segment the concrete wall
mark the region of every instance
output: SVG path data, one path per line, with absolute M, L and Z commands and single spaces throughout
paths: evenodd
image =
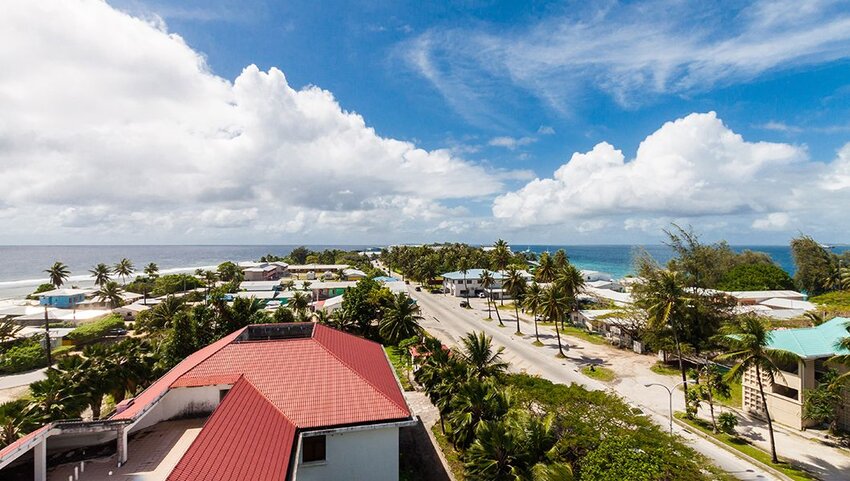
M 385 427 L 383 428 L 348 432 L 326 435 L 326 461 L 322 463 L 301 464 L 301 451 L 299 446 L 293 480 L 302 481 L 321 481 L 336 480 L 359 481 L 397 481 L 399 474 L 399 435 L 397 427 Z
M 145 415 L 137 424 L 133 426 L 130 432 L 135 432 L 160 422 L 175 418 L 208 415 L 220 404 L 220 391 L 224 389 L 231 389 L 231 385 L 222 384 L 212 386 L 177 388 L 171 389 L 150 412 Z

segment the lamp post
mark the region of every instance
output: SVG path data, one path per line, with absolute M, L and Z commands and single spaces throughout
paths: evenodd
M 658 386 L 662 387 L 668 392 L 669 398 L 669 428 L 672 436 L 673 430 L 673 412 L 672 401 L 673 391 L 680 385 L 686 384 L 695 381 L 688 380 L 684 380 L 676 383 L 671 387 L 658 383 L 651 383 L 645 384 L 645 387 Z

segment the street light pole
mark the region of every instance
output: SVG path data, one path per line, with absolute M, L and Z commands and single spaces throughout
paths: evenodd
M 668 392 L 669 398 L 669 426 L 670 434 L 673 435 L 673 414 L 672 399 L 674 390 L 679 386 L 694 381 L 688 380 L 675 383 L 671 388 L 663 384 L 657 383 L 653 383 L 645 384 L 645 387 L 658 386 L 664 388 Z

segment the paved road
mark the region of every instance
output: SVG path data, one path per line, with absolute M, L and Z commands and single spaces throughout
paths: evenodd
M 424 318 L 423 327 L 449 345 L 457 345 L 459 338 L 469 331 L 483 331 L 493 337 L 494 344 L 506 347 L 504 356 L 514 370 L 538 375 L 558 383 L 577 383 L 590 389 L 612 390 L 640 408 L 662 426 L 667 426 L 668 397 L 660 392 L 650 392 L 641 386 L 642 396 L 633 396 L 630 388 L 617 389 L 584 376 L 578 370 L 581 365 L 593 361 L 596 356 L 586 356 L 578 346 L 573 346 L 567 353 L 569 359 L 558 359 L 553 355 L 558 351 L 553 332 L 541 326 L 541 338 L 545 345 L 541 347 L 532 346 L 533 336 L 514 336 L 515 323 L 506 322 L 506 327 L 500 327 L 495 319 L 491 321 L 486 320 L 486 313 L 478 309 L 465 309 L 458 307 L 461 299 L 422 292 L 416 292 L 410 289 L 411 296 L 419 302 Z M 719 467 L 742 480 L 775 480 L 775 477 L 746 461 L 676 426 L 673 431 L 685 440 L 688 444 L 711 460 Z M 527 333 L 533 332 L 533 326 L 527 324 L 522 329 Z
M 3 376 L 0 376 L 0 390 L 18 387 L 22 386 L 26 386 L 32 383 L 46 378 L 45 372 L 47 368 L 44 368 L 19 374 Z

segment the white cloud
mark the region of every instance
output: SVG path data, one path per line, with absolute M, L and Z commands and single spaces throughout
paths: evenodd
M 770 121 L 766 123 L 758 126 L 757 127 L 762 129 L 787 133 L 798 133 L 803 130 L 799 127 L 798 127 L 775 121 Z
M 647 224 L 645 217 L 747 216 L 802 208 L 806 205 L 801 199 L 823 165 L 809 161 L 805 149 L 794 145 L 764 142 L 748 142 L 725 126 L 714 112 L 691 115 L 665 124 L 641 143 L 634 158 L 627 162 L 623 153 L 606 142 L 599 143 L 590 152 L 573 154 L 570 160 L 557 169 L 551 178 L 535 179 L 518 190 L 496 197 L 493 206 L 493 214 L 518 226 L 559 224 L 578 219 L 626 216 L 624 229 L 643 229 Z M 773 225 L 778 225 L 781 217 L 773 216 Z
M 544 126 L 540 126 L 537 132 L 540 135 L 553 135 L 556 133 L 553 127 L 542 125 Z
M 771 213 L 762 218 L 755 219 L 752 224 L 752 228 L 759 230 L 771 231 L 772 230 L 785 230 L 789 225 L 791 221 L 791 218 L 789 214 L 784 212 L 774 212 L 776 213 Z
M 850 57 L 850 13 L 843 2 L 834 0 L 764 0 L 749 4 L 731 4 L 723 2 L 684 2 L 672 0 L 646 0 L 638 2 L 586 2 L 560 16 L 545 16 L 531 24 L 510 29 L 481 23 L 459 28 L 429 30 L 404 45 L 409 65 L 433 83 L 450 104 L 469 117 L 472 110 L 480 112 L 493 108 L 486 101 L 500 98 L 492 88 L 510 84 L 529 91 L 558 111 L 567 110 L 590 89 L 597 89 L 607 93 L 623 106 L 634 106 L 663 93 L 684 94 L 749 80 L 768 72 L 818 64 Z
M 63 233 L 62 226 L 94 226 L 122 237 L 145 234 L 139 227 L 160 221 L 158 230 L 171 229 L 174 237 L 190 231 L 199 238 L 222 227 L 254 228 L 257 232 L 292 232 L 360 222 L 374 230 L 431 223 L 458 212 L 441 204 L 448 199 L 476 198 L 500 192 L 504 174 L 461 159 L 447 150 L 422 150 L 412 143 L 379 136 L 360 115 L 343 110 L 331 93 L 314 86 L 294 90 L 276 67 L 264 72 L 250 65 L 232 82 L 212 74 L 202 55 L 188 47 L 180 36 L 168 32 L 162 19 L 142 20 L 116 10 L 98 0 L 12 0 L 0 16 L 0 44 L 16 46 L 0 50 L 0 163 L 4 208 L 21 214 L 4 223 L 4 233 Z
M 518 138 L 507 136 L 500 136 L 491 139 L 488 143 L 488 145 L 498 147 L 503 147 L 510 150 L 514 150 L 519 147 L 531 144 L 537 141 L 536 138 L 527 136 Z

